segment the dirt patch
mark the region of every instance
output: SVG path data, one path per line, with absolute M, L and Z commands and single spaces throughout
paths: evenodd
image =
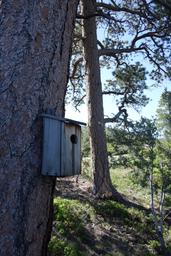
M 81 176 L 76 176 L 78 177 L 57 178 L 56 183 L 55 195 L 58 196 L 73 198 L 81 199 L 83 198 L 87 199 L 91 199 L 92 196 L 94 198 L 92 194 L 92 182 L 87 179 Z

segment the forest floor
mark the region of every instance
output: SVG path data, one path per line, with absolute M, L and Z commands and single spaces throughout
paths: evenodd
M 81 176 L 77 177 L 57 179 L 54 203 L 54 218 L 52 238 L 49 244 L 49 256 L 132 256 L 144 256 L 161 255 L 158 249 L 159 244 L 154 231 L 152 219 L 150 214 L 144 211 L 131 207 L 129 208 L 112 200 L 97 200 L 92 194 L 92 184 L 90 180 L 84 177 Z M 127 193 L 129 200 L 134 200 L 134 202 L 139 203 L 145 207 L 147 207 L 146 203 L 147 201 L 145 192 L 144 195 L 145 199 L 143 201 L 142 197 L 143 191 L 141 191 L 141 195 L 129 186 Z M 123 177 L 122 176 L 121 188 L 121 192 L 124 192 L 125 186 Z M 115 180 L 117 184 L 117 175 L 115 175 Z

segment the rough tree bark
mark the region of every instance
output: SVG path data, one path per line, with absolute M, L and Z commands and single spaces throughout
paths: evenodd
M 77 3 L 77 0 L 45 0 L 39 1 L 29 0 L 0 0 L 1 20 L 1 33 L 0 38 L 1 60 L 0 66 L 1 70 L 0 74 L 1 78 L 0 97 L 0 145 L 0 256 L 35 256 L 46 255 L 47 245 L 51 215 L 50 212 L 55 178 L 41 176 L 40 172 L 41 166 L 41 139 L 42 131 L 41 118 L 38 116 L 47 109 L 52 109 L 57 116 L 62 116 L 64 111 L 64 99 L 66 88 L 71 41 Z
M 113 187 L 111 182 L 108 164 L 107 148 L 106 141 L 104 119 L 103 103 L 102 94 L 102 89 L 100 73 L 100 69 L 98 51 L 97 45 L 96 22 L 95 17 L 92 16 L 95 12 L 95 8 L 96 0 L 82 0 L 82 14 L 85 18 L 83 20 L 83 38 L 84 53 L 86 69 L 86 74 L 87 82 L 86 80 L 87 91 L 88 113 L 88 122 L 90 137 L 90 142 L 92 161 L 93 178 L 94 192 L 98 197 L 110 197 L 114 196 L 117 200 L 122 201 L 122 197 Z

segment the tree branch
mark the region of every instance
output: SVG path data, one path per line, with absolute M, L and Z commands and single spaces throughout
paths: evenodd
M 98 11 L 93 14 L 85 16 L 77 14 L 76 18 L 79 19 L 87 19 L 95 17 L 101 17 L 105 18 L 109 20 L 113 20 L 113 21 L 122 23 L 125 21 L 118 20 L 109 14 L 105 13 L 101 10 L 96 10 Z
M 119 6 L 115 4 L 115 5 L 103 3 L 102 2 L 98 3 L 100 2 L 96 3 L 96 5 L 97 7 L 104 8 L 110 11 L 117 12 L 124 12 L 132 14 L 141 16 L 142 17 L 146 18 L 146 16 L 142 11 L 134 10 L 124 7 L 119 7 Z
M 124 95 L 124 92 L 110 91 L 103 91 L 102 94 L 105 95 L 113 94 L 116 95 Z
M 73 65 L 73 68 L 71 76 L 68 78 L 73 79 L 74 79 L 77 69 L 79 65 L 83 60 L 83 57 L 81 57 L 77 60 L 76 61 Z
M 104 49 L 104 45 L 98 40 L 97 41 L 98 46 L 99 45 L 101 49 Z
M 164 74 L 168 75 L 167 74 L 166 70 L 163 69 L 159 63 L 157 63 L 157 62 L 150 54 L 150 49 L 146 46 L 145 45 L 144 49 L 148 58 L 151 62 L 152 63 L 159 69 L 157 70 L 161 70 Z
M 83 95 L 77 102 L 78 103 L 74 105 L 76 106 L 74 106 L 76 110 L 78 110 L 80 112 L 78 108 L 78 107 L 83 100 L 86 96 L 87 95 Z
M 159 34 L 163 31 L 157 31 L 153 32 L 148 32 L 143 34 L 139 36 L 137 36 L 133 39 L 131 47 L 134 47 L 136 42 L 144 38 L 146 38 L 150 37 L 150 38 L 154 37 L 158 38 L 162 38 L 166 36 L 165 34 L 161 34 L 163 35 Z
M 139 51 L 144 50 L 144 47 L 140 46 L 142 47 L 137 47 L 133 48 L 133 47 L 128 48 L 116 49 L 109 49 L 103 48 L 105 49 L 99 49 L 99 56 L 104 56 L 115 57 L 116 54 L 129 53 L 133 52 L 134 51 Z
M 83 15 L 77 14 L 76 18 L 79 19 L 87 19 L 92 18 L 100 15 L 98 14 L 100 13 L 96 13 L 89 15 L 85 16 Z

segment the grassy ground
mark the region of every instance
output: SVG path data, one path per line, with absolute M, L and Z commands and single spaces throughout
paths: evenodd
M 111 172 L 111 176 L 112 182 L 119 192 L 125 195 L 126 195 L 127 198 L 139 204 L 145 206 L 143 207 L 149 208 L 150 196 L 150 192 L 148 188 L 144 188 L 141 186 L 133 182 L 133 180 L 132 173 L 130 169 L 122 169 L 116 168 L 118 169 L 112 169 Z
M 56 191 L 56 196 L 54 200 L 54 218 L 52 238 L 49 244 L 49 256 L 94 256 L 98 255 L 109 256 L 145 256 L 160 255 L 158 248 L 158 242 L 153 228 L 153 224 L 151 216 L 145 212 L 133 208 L 129 208 L 112 200 L 107 200 L 103 201 L 95 199 L 91 194 L 91 181 L 79 176 L 78 183 L 75 178 L 61 179 L 57 180 Z M 147 207 L 148 205 L 149 195 L 148 190 L 140 188 L 139 186 L 134 184 L 129 178 L 129 170 L 112 170 L 111 173 L 112 180 L 117 189 L 131 200 L 133 200 Z M 166 238 L 167 242 L 171 241 L 171 233 L 166 228 Z

